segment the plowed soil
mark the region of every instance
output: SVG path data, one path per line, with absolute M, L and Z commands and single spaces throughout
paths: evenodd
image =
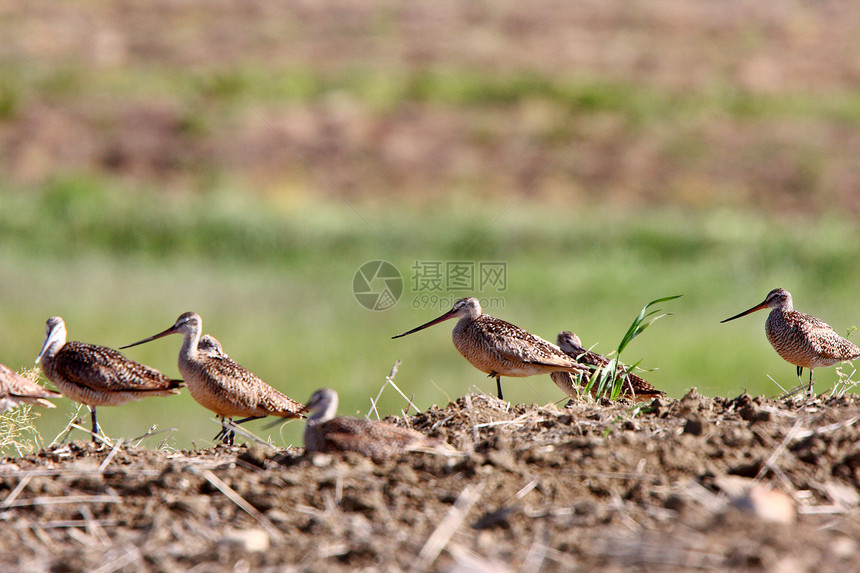
M 635 570 L 776 571 L 785 572 L 855 570 L 860 564 L 860 449 L 860 400 L 855 396 L 770 400 L 742 395 L 734 399 L 701 397 L 693 390 L 681 400 L 658 400 L 637 409 L 628 403 L 573 402 L 566 407 L 512 405 L 485 395 L 468 395 L 447 406 L 393 421 L 445 439 L 463 453 L 457 457 L 419 452 L 377 462 L 353 454 L 305 456 L 300 449 L 285 450 L 257 445 L 220 446 L 198 451 L 153 450 L 125 445 L 113 447 L 76 441 L 0 462 L 0 569 L 7 571 L 508 571 Z

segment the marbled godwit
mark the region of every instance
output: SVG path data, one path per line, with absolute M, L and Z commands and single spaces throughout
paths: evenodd
M 220 417 L 222 421 L 222 429 L 215 439 L 223 438 L 223 442 L 233 443 L 234 432 L 228 428 L 225 421 L 237 416 L 245 416 L 239 423 L 272 415 L 287 418 L 301 418 L 304 406 L 283 394 L 234 361 L 220 350 L 220 343 L 210 337 L 209 345 L 214 340 L 214 344 L 208 350 L 205 342 L 203 352 L 199 349 L 202 327 L 202 318 L 194 312 L 186 312 L 177 319 L 173 326 L 157 334 L 121 348 L 127 348 L 180 332 L 184 337 L 177 363 L 191 395 L 200 404 Z
M 440 440 L 430 438 L 414 430 L 399 427 L 385 422 L 337 416 L 338 400 L 337 392 L 329 388 L 323 388 L 313 393 L 306 407 L 311 413 L 304 432 L 304 443 L 306 452 L 354 451 L 377 460 L 393 455 L 424 448 L 436 448 L 443 445 Z
M 479 301 L 474 297 L 457 300 L 450 311 L 431 321 L 393 338 L 399 338 L 452 318 L 459 317 L 458 321 L 452 332 L 453 343 L 457 349 L 471 364 L 497 381 L 498 398 L 503 399 L 500 376 L 522 377 L 559 371 L 588 374 L 590 370 L 565 354 L 555 345 L 516 326 L 505 321 L 483 313 Z
M 593 367 L 604 367 L 610 363 L 610 359 L 605 356 L 584 348 L 578 336 L 570 331 L 561 331 L 557 337 L 557 344 L 564 353 L 573 358 L 579 363 Z M 635 400 L 645 400 L 665 395 L 663 391 L 658 390 L 642 378 L 632 373 L 628 373 L 625 377 L 625 381 L 622 388 L 622 394 L 631 397 Z M 566 372 L 552 372 L 551 377 L 558 387 L 571 396 L 578 395 L 574 376 Z M 618 364 L 617 372 L 622 375 L 628 368 L 622 364 Z M 594 386 L 593 391 L 598 390 Z
M 810 315 L 794 310 L 791 294 L 783 288 L 777 288 L 768 293 L 764 301 L 746 311 L 721 321 L 722 324 L 764 308 L 772 309 L 766 321 L 765 327 L 767 338 L 777 352 L 783 359 L 797 367 L 797 374 L 800 379 L 804 367 L 810 370 L 809 385 L 807 391 L 809 396 L 813 396 L 813 369 L 817 367 L 827 367 L 840 362 L 852 360 L 860 356 L 860 348 L 836 333 L 828 324 Z
M 209 355 L 224 357 L 227 357 L 222 348 L 220 342 L 209 334 L 203 334 L 200 339 L 197 346 L 199 352 Z
M 50 408 L 55 408 L 54 404 L 45 399 L 62 397 L 60 393 L 49 390 L 10 369 L 4 365 L 0 363 L 0 412 L 16 407 L 22 404 L 36 404 Z
M 91 411 L 93 442 L 99 432 L 95 406 L 111 406 L 123 404 L 149 396 L 160 396 L 177 394 L 184 381 L 170 379 L 156 370 L 128 359 L 116 350 L 102 346 L 73 341 L 66 342 L 66 327 L 61 317 L 50 317 L 46 324 L 46 338 L 36 362 L 41 364 L 45 376 L 68 398 L 87 405 Z

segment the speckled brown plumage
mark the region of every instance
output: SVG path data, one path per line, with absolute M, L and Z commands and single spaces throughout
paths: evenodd
M 127 348 L 174 333 L 182 333 L 184 337 L 178 360 L 178 367 L 184 378 L 190 394 L 199 404 L 213 412 L 224 420 L 240 416 L 251 419 L 269 416 L 288 418 L 302 417 L 304 406 L 267 384 L 251 372 L 238 364 L 222 351 L 217 340 L 205 342 L 203 352 L 199 348 L 203 321 L 196 313 L 188 312 L 181 315 L 171 327 L 151 337 L 123 347 Z M 229 443 L 232 439 L 231 432 L 224 427 L 218 437 L 222 437 Z
M 269 385 L 225 355 L 205 354 L 200 353 L 197 360 L 180 362 L 180 371 L 185 379 L 190 393 L 202 405 L 222 417 L 231 418 L 239 416 L 266 417 L 270 415 L 291 418 L 300 416 L 303 405 L 290 398 Z
M 727 322 L 764 308 L 771 308 L 765 326 L 767 338 L 779 355 L 788 362 L 796 366 L 798 376 L 802 375 L 802 368 L 811 370 L 807 392 L 812 396 L 813 388 L 813 368 L 828 367 L 840 362 L 852 360 L 860 356 L 860 348 L 838 334 L 828 324 L 813 316 L 794 310 L 791 294 L 783 288 L 776 288 L 769 293 L 764 301 L 750 309 L 720 322 Z
M 224 352 L 220 343 L 217 339 L 208 334 L 203 334 L 200 339 L 197 347 L 199 352 L 210 355 L 225 357 L 228 356 Z
M 54 404 L 48 401 L 47 398 L 58 398 L 62 394 L 47 389 L 12 370 L 0 363 L 0 412 L 25 404 L 35 404 L 54 409 Z
M 164 396 L 178 393 L 183 381 L 171 379 L 154 369 L 128 359 L 116 350 L 102 346 L 74 341 L 66 342 L 66 331 L 64 321 L 59 317 L 51 317 L 46 323 L 46 338 L 38 358 L 45 375 L 66 397 L 89 406 L 92 412 L 93 434 L 99 433 L 95 410 L 96 406 L 114 406 L 151 396 Z
M 600 354 L 584 348 L 578 336 L 570 331 L 563 331 L 558 334 L 557 341 L 559 348 L 568 355 L 582 364 L 592 367 L 604 367 L 610 363 L 610 359 Z M 632 373 L 627 373 L 622 389 L 622 395 L 630 397 L 636 400 L 648 400 L 665 394 L 637 375 Z M 558 387 L 571 396 L 578 396 L 578 387 L 574 376 L 565 372 L 553 372 L 551 377 Z M 621 363 L 617 368 L 618 373 L 622 373 L 628 369 Z M 592 387 L 592 391 L 596 391 L 597 387 Z
M 110 406 L 119 405 L 148 396 L 163 396 L 177 393 L 183 381 L 171 379 L 154 369 L 128 359 L 115 350 L 101 346 L 74 341 L 69 341 L 53 356 L 42 356 L 42 366 L 45 374 L 65 396 L 82 403 L 93 406 Z
M 324 388 L 315 392 L 310 399 L 307 406 L 311 413 L 304 432 L 305 452 L 335 452 L 350 451 L 359 453 L 377 460 L 418 449 L 434 448 L 443 444 L 440 440 L 430 438 L 416 431 L 384 422 L 348 417 L 335 416 L 338 405 L 338 394 L 332 389 Z
M 458 300 L 450 311 L 431 321 L 395 337 L 399 338 L 451 318 L 460 317 L 452 333 L 453 342 L 458 351 L 476 368 L 497 379 L 498 398 L 502 398 L 500 376 L 523 377 L 560 371 L 588 373 L 588 368 L 578 363 L 551 343 L 503 320 L 484 314 L 477 298 L 468 297 Z

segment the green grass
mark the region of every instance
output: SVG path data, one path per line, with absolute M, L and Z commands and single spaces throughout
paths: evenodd
M 652 370 L 645 378 L 674 397 L 696 385 L 703 394 L 780 393 L 768 375 L 787 388 L 795 384 L 794 367 L 781 360 L 764 339 L 764 312 L 723 326 L 718 321 L 760 301 L 772 287 L 789 288 L 799 309 L 823 318 L 841 332 L 860 321 L 856 287 L 860 282 L 859 248 L 853 227 L 836 218 L 806 222 L 765 218 L 758 213 L 649 211 L 624 212 L 529 204 L 465 204 L 452 199 L 432 208 L 347 206 L 340 202 L 282 205 L 274 198 L 235 194 L 174 196 L 112 191 L 107 182 L 71 180 L 33 191 L 0 193 L 0 284 L 4 297 L 0 310 L 0 361 L 15 369 L 32 365 L 44 337 L 44 321 L 55 313 L 65 318 L 70 338 L 117 347 L 165 329 L 185 310 L 201 313 L 205 330 L 218 338 L 233 358 L 296 399 L 305 401 L 316 388 L 329 385 L 340 392 L 342 414 L 366 413 L 395 360 L 401 359 L 396 384 L 422 408 L 446 402 L 475 387 L 492 394 L 495 383 L 469 365 L 452 347 L 449 324 L 394 342 L 389 337 L 433 318 L 460 296 L 499 297 L 504 305 L 490 312 L 550 340 L 561 330 L 572 330 L 602 354 L 613 350 L 629 326 L 629 319 L 648 301 L 672 292 L 685 295 L 671 305 L 672 317 L 658 322 L 625 349 L 624 360 Z M 171 443 L 178 447 L 207 445 L 218 429 L 207 412 L 185 394 L 99 410 L 99 419 L 109 436 L 135 438 L 153 425 L 178 428 Z M 414 261 L 504 261 L 507 265 L 508 290 L 442 292 L 442 300 L 425 304 L 410 282 Z M 393 309 L 375 313 L 360 306 L 351 294 L 353 275 L 363 262 L 379 259 L 391 261 L 405 275 L 405 293 Z M 515 402 L 544 403 L 565 399 L 547 376 L 504 380 L 506 398 Z M 128 350 L 127 355 L 175 376 L 179 337 L 170 337 Z M 72 404 L 60 399 L 57 410 L 44 410 L 36 424 L 47 444 L 66 425 Z M 302 423 L 289 422 L 282 436 L 270 429 L 277 444 L 300 442 Z M 379 412 L 398 414 L 406 402 L 388 389 L 379 404 Z M 838 380 L 833 368 L 816 371 L 817 389 L 823 392 Z M 262 433 L 266 422 L 252 422 L 248 429 Z M 159 435 L 144 443 L 154 447 L 165 438 Z
M 137 65 L 132 75 L 125 67 L 96 69 L 70 62 L 50 65 L 10 61 L 0 66 L 0 119 L 13 117 L 21 108 L 21 102 L 36 97 L 49 101 L 112 97 L 118 99 L 146 97 L 151 100 L 163 99 L 183 103 L 189 110 L 191 123 L 205 121 L 201 108 L 206 108 L 218 117 L 230 117 L 229 111 L 268 104 L 310 104 L 338 94 L 382 112 L 399 109 L 412 102 L 459 108 L 511 105 L 536 100 L 553 103 L 570 113 L 614 112 L 636 121 L 718 114 L 737 119 L 781 118 L 809 118 L 853 124 L 860 122 L 860 99 L 856 87 L 817 93 L 798 92 L 758 93 L 727 84 L 694 91 L 581 75 L 555 75 L 529 71 L 498 72 L 455 66 L 404 69 L 361 66 L 330 71 L 299 66 L 274 68 L 249 62 L 190 71 L 163 65 Z
M 624 383 L 627 376 L 637 368 L 641 360 L 629 366 L 625 366 L 621 361 L 621 354 L 631 342 L 641 334 L 658 319 L 665 317 L 668 313 L 661 314 L 661 309 L 649 310 L 653 305 L 679 298 L 683 295 L 674 295 L 653 300 L 646 304 L 635 318 L 619 343 L 608 363 L 595 369 L 585 384 L 584 392 L 588 394 L 594 389 L 595 398 L 605 397 L 612 400 L 620 398 L 624 389 Z
M 13 456 L 20 456 L 31 452 L 41 445 L 42 441 L 37 427 L 39 415 L 31 405 L 23 405 L 0 413 L 0 455 Z

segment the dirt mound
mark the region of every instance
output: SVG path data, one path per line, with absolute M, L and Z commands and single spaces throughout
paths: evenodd
M 415 453 L 377 463 L 354 454 L 303 456 L 301 451 L 259 446 L 216 447 L 199 451 L 148 450 L 124 445 L 112 448 L 77 441 L 0 462 L 0 516 L 7 532 L 0 539 L 0 567 L 4 570 L 98 571 L 331 570 L 559 571 L 577 568 L 589 570 L 841 570 L 858 561 L 860 461 L 859 401 L 855 395 L 802 403 L 739 396 L 735 399 L 704 398 L 692 391 L 680 400 L 659 400 L 634 410 L 631 404 L 573 403 L 565 408 L 511 405 L 485 395 L 467 395 L 451 405 L 394 421 L 443 438 L 463 452 L 460 457 Z

